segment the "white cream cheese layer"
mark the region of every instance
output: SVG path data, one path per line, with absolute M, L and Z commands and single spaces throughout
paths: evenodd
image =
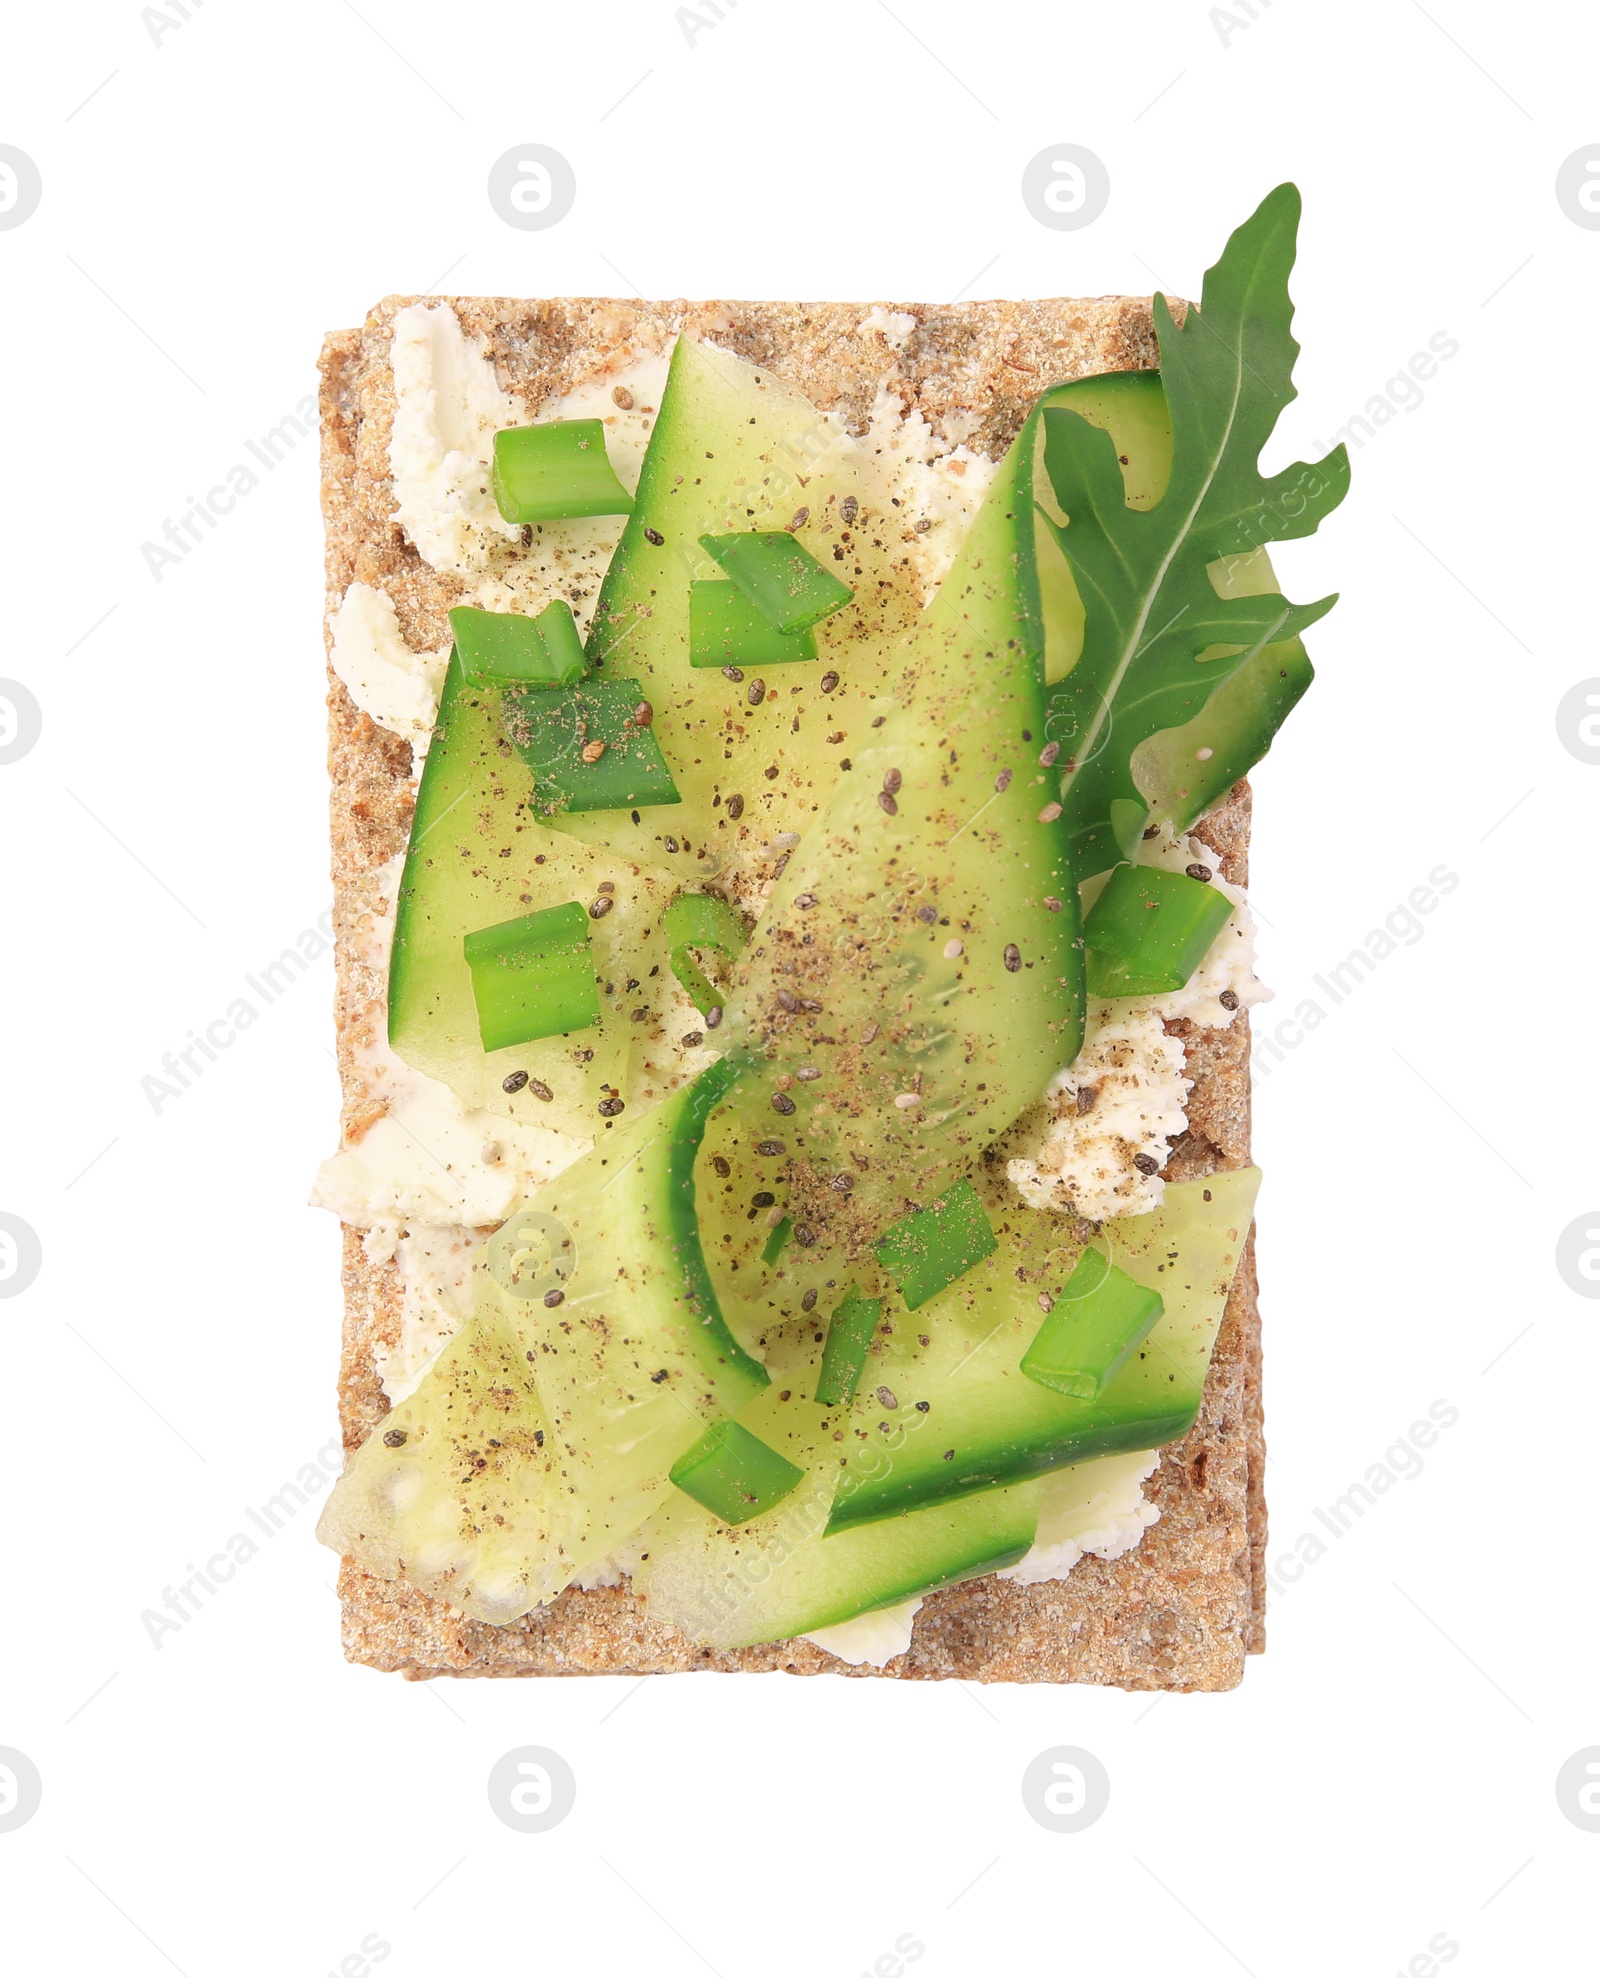
M 998 1575 L 1024 1585 L 1064 1578 L 1086 1553 L 1113 1560 L 1137 1546 L 1144 1533 L 1160 1516 L 1159 1508 L 1146 1500 L 1141 1486 L 1159 1468 L 1159 1451 L 1138 1451 L 1096 1459 L 1051 1473 L 1045 1480 L 1040 1516 L 1033 1547 L 1018 1563 Z
M 491 540 L 520 541 L 521 527 L 500 518 L 490 483 L 493 433 L 517 422 L 517 407 L 500 387 L 486 348 L 465 336 L 455 313 L 447 304 L 417 304 L 396 313 L 390 354 L 396 405 L 390 448 L 390 464 L 397 519 L 423 558 L 437 570 L 465 575 L 484 566 Z
M 380 725 L 409 741 L 418 763 L 430 742 L 450 649 L 413 651 L 402 637 L 394 604 L 386 592 L 361 582 L 351 583 L 332 622 L 331 664 L 358 708 Z
M 923 1603 L 923 1596 L 918 1596 L 891 1607 L 878 1609 L 831 1626 L 811 1631 L 799 1638 L 812 1642 L 847 1663 L 881 1668 L 909 1648 L 916 1615 Z
M 373 1262 L 395 1261 L 402 1291 L 399 1336 L 393 1344 L 376 1343 L 373 1356 L 383 1389 L 392 1405 L 412 1394 L 440 1351 L 472 1315 L 475 1291 L 473 1276 L 477 1255 L 485 1239 L 483 1232 L 462 1226 L 400 1225 L 390 1222 L 374 1225 L 363 1244 L 367 1255 Z

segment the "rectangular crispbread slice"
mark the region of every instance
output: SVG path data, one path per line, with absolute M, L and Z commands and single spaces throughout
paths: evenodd
M 882 1669 L 846 1664 L 805 1640 L 724 1653 L 701 1648 L 648 1618 L 627 1587 L 573 1591 L 507 1627 L 476 1622 L 402 1583 L 380 1582 L 346 1562 L 340 1576 L 345 1651 L 351 1660 L 409 1676 L 652 1673 L 698 1668 L 1002 1681 L 1095 1682 L 1133 1689 L 1224 1690 L 1240 1682 L 1245 1655 L 1262 1649 L 1265 1523 L 1259 1329 L 1252 1241 L 1247 1248 L 1227 1306 L 1199 1420 L 1146 1487 L 1162 1514 L 1135 1549 L 1114 1562 L 1087 1556 L 1065 1580 L 1025 1587 L 991 1578 L 947 1589 L 924 1601 L 909 1650 Z M 1148 302 L 1129 298 L 904 306 L 919 326 L 904 349 L 860 328 L 871 305 L 450 298 L 465 331 L 489 347 L 502 383 L 529 411 L 682 332 L 701 334 L 792 381 L 815 403 L 862 429 L 883 379 L 934 425 L 998 459 L 1044 384 L 1157 362 Z M 447 611 L 465 587 L 425 565 L 395 522 L 388 453 L 395 398 L 388 356 L 394 314 L 419 298 L 389 297 L 360 329 L 330 335 L 322 352 L 322 457 L 329 613 L 356 579 L 386 590 L 413 649 L 448 643 Z M 413 792 L 409 746 L 361 714 L 329 670 L 332 865 L 337 935 L 337 1014 L 347 1130 L 360 1131 L 362 1100 L 349 1049 L 356 1027 L 380 1014 L 385 986 L 356 953 L 351 926 L 372 900 L 376 870 L 405 847 Z M 1174 1180 L 1240 1166 L 1249 1160 L 1249 1020 L 1242 1010 L 1226 1032 L 1168 1025 L 1186 1044 L 1190 1122 L 1166 1172 Z M 397 1336 L 401 1289 L 393 1266 L 368 1263 L 357 1230 L 344 1231 L 345 1326 L 339 1393 L 344 1444 L 357 1447 L 386 1410 L 371 1349 Z M 1245 783 L 1198 829 L 1229 881 L 1245 882 L 1251 800 Z

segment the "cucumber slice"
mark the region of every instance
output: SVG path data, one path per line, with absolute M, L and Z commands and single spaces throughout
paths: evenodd
M 841 1479 L 867 1481 L 881 1471 L 892 1474 L 903 1453 L 929 1436 L 928 1420 L 909 1405 L 890 1410 L 877 1401 L 871 1441 L 835 1441 L 849 1415 L 809 1400 L 819 1365 L 811 1327 L 791 1325 L 771 1348 L 772 1385 L 740 1414 L 740 1424 L 806 1472 L 798 1487 L 765 1517 L 737 1526 L 713 1524 L 696 1505 L 670 1501 L 642 1530 L 630 1549 L 633 1587 L 650 1613 L 710 1647 L 733 1648 L 802 1634 L 1016 1562 L 1032 1545 L 1044 1486 L 1039 1480 L 824 1538 L 830 1508 Z
M 637 826 L 629 812 L 562 817 L 560 831 L 700 878 L 754 872 L 759 851 L 773 831 L 805 831 L 871 715 L 864 701 L 882 687 L 890 646 L 921 610 L 900 516 L 866 486 L 841 427 L 777 377 L 709 344 L 679 338 L 641 474 L 634 507 L 601 589 L 588 645 L 590 661 L 604 673 L 633 676 L 655 711 L 655 731 L 682 802 L 672 808 L 641 807 Z M 723 576 L 698 538 L 731 530 L 786 529 L 803 508 L 807 518 L 792 538 L 855 589 L 855 602 L 817 627 L 813 636 L 824 666 L 794 666 L 755 700 L 756 680 L 692 667 L 690 584 Z
M 352 1460 L 323 1517 L 322 1537 L 382 1578 L 402 1577 L 482 1619 L 504 1622 L 549 1599 L 636 1530 L 669 1493 L 668 1471 L 716 1420 L 739 1412 L 767 1383 L 767 1373 L 727 1332 L 701 1250 L 694 1204 L 694 1163 L 708 1116 L 740 1068 L 725 1060 L 636 1122 L 617 1129 L 502 1227 L 486 1248 L 473 1318 Z
M 587 1138 L 599 1128 L 598 1106 L 615 1086 L 630 1104 L 667 1083 L 650 1065 L 659 1045 L 659 1024 L 630 1021 L 642 984 L 660 1011 L 671 968 L 660 922 L 676 886 L 665 874 L 640 868 L 541 828 L 529 808 L 533 785 L 503 736 L 499 692 L 470 687 L 455 656 L 451 657 L 432 745 L 425 761 L 397 905 L 389 984 L 388 1025 L 391 1048 L 412 1067 L 446 1083 L 468 1109 L 485 1108 Z M 588 926 L 593 964 L 601 995 L 601 1023 L 575 1038 L 556 1037 L 484 1051 L 463 940 L 471 932 L 575 900 L 590 906 L 611 901 Z M 529 1075 L 516 1092 L 506 1092 L 503 1081 L 519 1071 Z
M 856 1250 L 915 1205 L 945 1193 L 1081 1046 L 1084 991 L 1077 902 L 1046 744 L 1042 622 L 1034 550 L 1033 495 L 1038 413 L 1032 414 L 989 491 L 955 565 L 901 657 L 896 699 L 833 792 L 823 816 L 799 846 L 737 968 L 726 1033 L 762 1053 L 760 1099 L 792 1120 L 804 1153 L 791 1174 L 796 1227 Z M 854 1178 L 848 1195 L 832 1186 L 839 1174 Z
M 739 1412 L 768 1382 L 767 1372 L 728 1331 L 703 1252 L 695 1205 L 695 1163 L 709 1116 L 743 1069 L 737 1060 L 725 1059 L 638 1120 L 602 1134 L 598 1146 L 539 1193 L 529 1214 L 558 1242 L 570 1242 L 572 1260 L 558 1284 L 536 1277 L 517 1294 L 519 1330 L 525 1337 L 545 1413 L 556 1442 L 567 1503 L 563 1550 L 583 1566 L 606 1556 L 645 1519 L 669 1490 L 668 1472 L 712 1422 Z M 508 1268 L 521 1237 L 514 1217 L 487 1246 L 487 1268 L 509 1298 Z
M 1185 1434 L 1198 1413 L 1213 1343 L 1250 1221 L 1260 1172 L 1251 1168 L 1168 1186 L 1161 1209 L 1103 1226 L 1113 1260 L 1135 1282 L 1162 1295 L 1164 1315 L 1122 1369 L 1092 1401 L 1055 1393 L 1027 1377 L 1020 1364 L 1040 1325 L 1035 1285 L 1059 1294 L 1073 1262 L 1049 1217 L 1012 1205 L 997 1214 L 999 1250 L 913 1318 L 901 1318 L 875 1343 L 849 1428 L 871 1436 L 877 1387 L 889 1389 L 902 1406 L 926 1403 L 928 1432 L 917 1436 L 889 1469 L 837 1499 L 830 1518 L 830 1533 L 990 1489 L 1100 1455 L 1160 1446 Z
M 580 1565 L 562 1550 L 564 1498 L 556 1457 L 521 1335 L 497 1302 L 481 1300 L 475 1316 L 450 1342 L 415 1392 L 391 1411 L 347 1465 L 320 1517 L 317 1537 L 380 1579 L 401 1579 L 483 1621 L 503 1624 L 565 1585 Z

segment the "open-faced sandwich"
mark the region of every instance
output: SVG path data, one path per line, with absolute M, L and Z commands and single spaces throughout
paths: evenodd
M 343 1137 L 315 1192 L 346 1224 L 343 1424 L 350 1456 L 320 1529 L 341 1553 L 348 1653 L 412 1675 L 741 1668 L 1227 1688 L 1261 1638 L 1262 1453 L 1248 1137 L 1248 1007 L 1259 998 L 1244 888 L 1251 770 L 1312 677 L 1299 634 L 1329 607 L 1280 596 L 1264 545 L 1311 532 L 1346 489 L 1344 452 L 1263 477 L 1258 457 L 1292 391 L 1289 279 L 1300 202 L 1283 186 L 1234 234 L 1194 308 L 1128 299 L 909 306 L 391 299 L 325 348 L 323 400 Z

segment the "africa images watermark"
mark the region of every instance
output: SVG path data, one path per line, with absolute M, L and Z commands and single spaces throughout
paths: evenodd
M 161 583 L 168 568 L 178 566 L 237 507 L 237 503 L 260 487 L 264 478 L 305 440 L 314 437 L 318 428 L 317 398 L 309 394 L 257 439 L 248 439 L 242 444 L 257 466 L 241 461 L 227 469 L 223 479 L 200 496 L 186 496 L 187 506 L 177 519 L 164 518 L 161 541 L 144 541 L 139 549 L 154 582 Z
M 1252 1076 L 1263 1080 L 1327 1020 L 1332 1009 L 1342 1003 L 1402 947 L 1416 946 L 1426 931 L 1420 916 L 1430 915 L 1460 885 L 1459 876 L 1442 863 L 1431 869 L 1426 882 L 1411 889 L 1404 902 L 1397 902 L 1381 923 L 1341 959 L 1310 978 L 1326 1000 L 1310 995 L 1300 998 L 1291 1014 L 1270 1025 L 1262 1023 L 1252 1038 Z
M 258 1507 L 245 1506 L 242 1519 L 252 1530 L 235 1530 L 201 1566 L 189 1561 L 184 1571 L 190 1576 L 176 1587 L 163 1587 L 161 1608 L 145 1608 L 140 1617 L 152 1645 L 159 1652 L 167 1635 L 178 1632 L 200 1614 L 207 1599 L 211 1599 L 316 1497 L 342 1473 L 343 1443 L 335 1437 L 317 1451 L 314 1458 L 301 1465 L 294 1479 L 287 1480 Z
M 1329 1553 L 1332 1543 L 1343 1537 L 1400 1481 L 1414 1481 L 1425 1468 L 1425 1454 L 1459 1419 L 1459 1409 L 1441 1397 L 1429 1405 L 1426 1416 L 1413 1421 L 1406 1432 L 1385 1450 L 1381 1459 L 1370 1464 L 1363 1474 L 1325 1507 L 1316 1507 L 1313 1514 L 1323 1532 L 1305 1530 L 1292 1543 L 1292 1548 L 1265 1562 L 1267 1585 L 1279 1596 Z
M 161 1075 L 149 1074 L 141 1079 L 141 1089 L 157 1117 L 167 1103 L 184 1095 L 240 1036 L 309 969 L 314 961 L 327 952 L 333 943 L 332 909 L 326 910 L 271 962 L 243 978 L 259 1003 L 241 994 L 200 1030 L 188 1030 L 188 1044 L 162 1057 Z
M 1341 443 L 1357 451 L 1402 412 L 1416 411 L 1425 400 L 1424 386 L 1436 378 L 1442 365 L 1458 354 L 1461 346 L 1458 339 L 1441 329 L 1429 337 L 1426 350 L 1414 351 L 1408 362 L 1387 380 L 1381 392 L 1375 393 L 1366 401 L 1362 411 L 1351 415 L 1333 434 L 1330 447 Z

